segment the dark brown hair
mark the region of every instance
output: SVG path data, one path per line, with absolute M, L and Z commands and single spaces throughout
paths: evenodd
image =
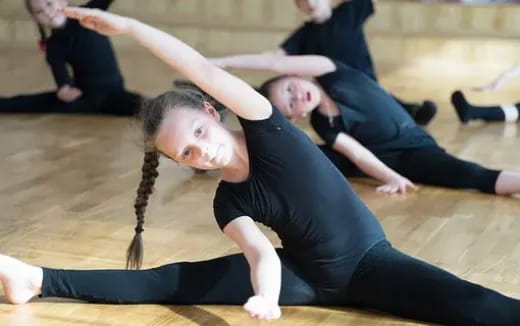
M 201 94 L 205 97 L 205 100 L 211 104 L 218 111 L 221 116 L 227 112 L 227 107 L 222 104 L 214 98 L 202 90 L 196 85 L 190 81 L 186 80 L 184 80 L 178 79 L 180 80 L 175 80 L 173 83 L 174 87 L 180 90 L 183 90 L 194 91 Z
M 143 258 L 143 242 L 141 234 L 143 230 L 145 212 L 148 204 L 148 199 L 153 192 L 153 188 L 155 181 L 159 174 L 157 169 L 159 165 L 159 158 L 160 154 L 157 150 L 155 144 L 155 138 L 160 127 L 168 112 L 177 108 L 198 109 L 202 109 L 204 103 L 207 99 L 203 94 L 192 89 L 178 89 L 169 91 L 154 98 L 144 101 L 138 117 L 141 123 L 142 129 L 144 136 L 145 153 L 142 168 L 142 176 L 141 181 L 137 190 L 137 195 L 134 206 L 137 223 L 135 229 L 135 235 L 127 250 L 127 256 L 126 269 L 140 269 Z
M 289 76 L 286 75 L 281 75 L 274 77 L 267 80 L 256 90 L 262 95 L 268 99 L 270 99 L 269 95 L 272 87 L 275 83 Z

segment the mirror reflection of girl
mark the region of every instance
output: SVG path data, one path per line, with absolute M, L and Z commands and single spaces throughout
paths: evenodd
M 113 270 L 58 270 L 28 265 L 11 257 L 0 256 L 0 277 L 8 300 L 13 303 L 25 303 L 35 295 L 74 298 L 100 303 L 227 304 L 242 305 L 252 318 L 271 320 L 281 317 L 280 305 L 319 305 L 352 306 L 376 309 L 404 317 L 449 325 L 515 325 L 520 323 L 520 301 L 461 279 L 436 267 L 401 253 L 389 244 L 377 220 L 357 196 L 348 183 L 305 134 L 284 118 L 267 100 L 244 82 L 213 65 L 196 51 L 178 39 L 135 20 L 107 13 L 85 9 L 66 9 L 67 16 L 79 19 L 83 25 L 108 35 L 127 34 L 231 110 L 239 117 L 242 130 L 230 131 L 220 123 L 217 111 L 210 103 L 198 101 L 190 92 L 170 91 L 150 101 L 141 111 L 143 127 L 148 146 L 143 167 L 143 176 L 135 205 L 137 216 L 136 234 L 129 250 L 129 265 L 139 267 L 142 259 L 142 238 L 144 213 L 157 173 L 158 157 L 162 155 L 196 168 L 222 170 L 222 180 L 217 189 L 213 205 L 218 226 L 239 246 L 243 253 L 197 262 L 181 262 L 141 271 Z M 283 249 L 275 249 L 254 221 L 270 226 L 282 240 Z
M 336 8 L 332 9 L 330 0 L 295 0 L 296 5 L 310 20 L 295 31 L 276 49 L 255 54 L 229 56 L 212 59 L 212 62 L 223 68 L 238 68 L 253 69 L 260 67 L 287 55 L 323 55 L 348 65 L 364 73 L 377 82 L 376 73 L 363 28 L 364 23 L 375 11 L 375 0 L 360 0 L 342 1 Z M 404 101 L 394 96 L 404 110 L 409 113 L 418 124 L 427 125 L 434 117 L 437 111 L 436 106 L 432 101 L 426 100 L 422 103 L 413 103 Z
M 451 101 L 456 111 L 459 120 L 464 124 L 472 120 L 493 121 L 500 122 L 516 122 L 520 121 L 520 103 L 512 104 L 488 105 L 475 105 L 468 102 L 464 94 L 459 89 L 451 95 Z M 519 64 L 512 67 L 503 73 L 490 83 L 486 85 L 475 87 L 474 90 L 481 91 L 496 91 L 500 89 L 508 83 L 519 78 L 520 78 L 520 64 Z
M 432 137 L 401 110 L 398 103 L 376 83 L 365 75 L 341 63 L 322 56 L 287 56 L 272 61 L 263 68 L 283 75 L 266 82 L 262 87 L 262 93 L 289 118 L 293 120 L 302 118 L 309 114 L 312 127 L 326 143 L 322 148 L 324 152 L 345 176 L 359 176 L 368 175 L 384 183 L 378 190 L 386 193 L 405 192 L 407 188 L 415 188 L 413 182 L 453 188 L 474 189 L 488 193 L 507 195 L 520 194 L 520 173 L 488 169 L 474 163 L 458 159 L 441 148 Z M 307 79 L 298 76 L 312 76 Z
M 37 24 L 41 37 L 40 46 L 45 52 L 47 61 L 50 67 L 57 86 L 57 90 L 37 94 L 23 95 L 6 98 L 0 97 L 0 113 L 77 113 L 117 115 L 130 116 L 136 113 L 142 101 L 141 95 L 125 90 L 123 77 L 119 69 L 113 48 L 108 38 L 92 31 L 84 28 L 74 20 L 69 20 L 60 10 L 67 6 L 68 0 L 26 0 L 25 5 Z M 114 0 L 92 0 L 84 5 L 88 8 L 107 9 Z M 51 29 L 51 35 L 47 36 L 47 29 Z M 72 75 L 68 72 L 71 67 Z

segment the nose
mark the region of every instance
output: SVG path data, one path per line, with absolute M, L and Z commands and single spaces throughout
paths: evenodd
M 214 154 L 212 148 L 209 143 L 201 142 L 203 143 L 199 143 L 200 152 L 202 157 L 205 161 L 210 161 L 212 158 L 213 160 Z
M 295 91 L 293 96 L 293 100 L 298 101 L 302 101 L 304 98 L 304 92 L 303 92 L 299 90 Z

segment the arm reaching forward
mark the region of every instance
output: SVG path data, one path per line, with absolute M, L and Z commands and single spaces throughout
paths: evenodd
M 280 57 L 286 56 L 285 50 L 281 49 L 275 49 L 277 50 L 266 51 L 261 53 L 253 54 L 246 54 L 229 56 L 212 58 L 209 59 L 212 63 L 224 69 L 228 68 L 249 69 L 267 69 L 264 67 L 269 67 L 271 62 L 275 60 Z
M 278 319 L 281 315 L 281 311 L 278 305 L 279 296 L 281 287 L 281 264 L 278 256 L 271 243 L 259 229 L 251 218 L 246 216 L 242 216 L 235 219 L 228 224 L 224 229 L 224 233 L 237 243 L 243 252 L 250 267 L 250 275 L 255 295 L 250 298 L 244 305 L 244 309 L 254 318 L 270 320 Z
M 341 131 L 338 135 L 333 145 L 333 149 L 344 155 L 362 171 L 372 177 L 385 183 L 376 189 L 379 192 L 387 193 L 391 194 L 400 192 L 401 193 L 406 193 L 408 187 L 414 190 L 418 189 L 411 181 L 397 173 L 382 162 L 371 152 L 354 139 Z

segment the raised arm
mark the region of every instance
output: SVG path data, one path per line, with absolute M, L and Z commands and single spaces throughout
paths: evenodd
M 78 8 L 67 8 L 63 11 L 68 17 L 79 20 L 84 27 L 92 29 L 104 35 L 112 35 L 127 34 L 143 46 L 150 50 L 153 54 L 178 71 L 206 92 L 239 116 L 249 120 L 261 120 L 271 116 L 272 108 L 268 100 L 258 93 L 245 82 L 212 64 L 197 51 L 178 39 L 166 33 L 133 19 L 94 9 Z
M 318 55 L 281 55 L 280 52 L 268 52 L 264 54 L 245 56 L 231 57 L 220 59 L 213 59 L 217 65 L 223 66 L 256 70 L 262 70 L 275 72 L 279 74 L 307 76 L 314 77 L 322 75 L 335 70 L 336 66 L 333 61 L 326 57 Z M 224 62 L 219 62 L 219 60 L 224 60 Z
M 501 74 L 493 81 L 487 85 L 475 87 L 474 90 L 481 91 L 495 91 L 501 88 L 509 82 L 514 80 L 520 78 L 520 64 L 517 64 Z
M 223 228 L 223 232 L 236 242 L 243 252 L 250 267 L 250 276 L 255 295 L 249 299 L 243 308 L 254 318 L 270 320 L 276 319 L 281 316 L 281 312 L 278 303 L 281 286 L 281 263 L 279 258 L 271 243 L 259 229 L 251 218 L 246 216 L 242 216 L 235 219 Z
M 382 162 L 371 152 L 350 136 L 340 131 L 333 144 L 333 149 L 344 155 L 362 171 L 368 175 L 386 184 L 378 187 L 376 191 L 387 193 L 394 193 L 398 192 L 405 193 L 408 187 L 414 190 L 417 188 L 411 181 L 397 173 Z
M 263 67 L 268 67 L 272 62 L 278 58 L 286 55 L 285 51 L 280 48 L 273 50 L 255 54 L 247 54 L 228 56 L 221 57 L 209 58 L 209 61 L 218 66 L 222 68 L 255 69 L 266 69 Z

